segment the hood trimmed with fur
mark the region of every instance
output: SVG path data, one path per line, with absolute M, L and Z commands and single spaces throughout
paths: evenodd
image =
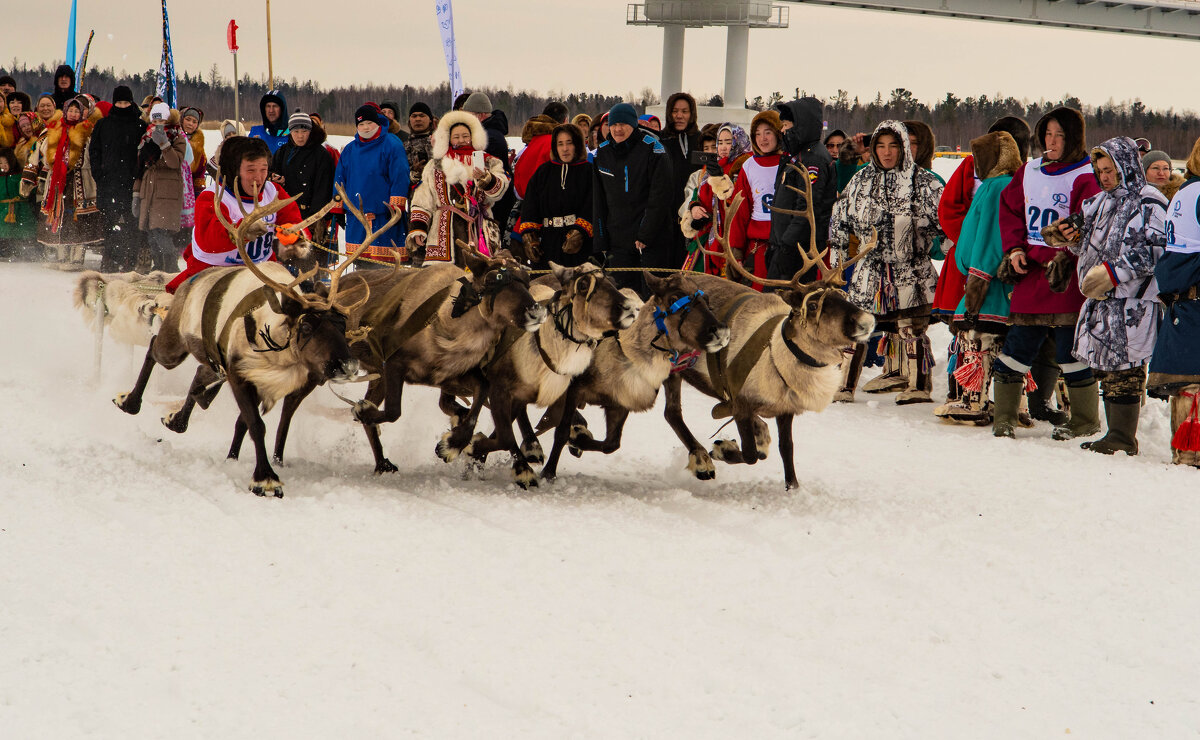
M 1000 176 L 1012 175 L 1023 166 L 1024 161 L 1021 155 L 1019 147 L 1012 135 L 1005 131 L 995 131 L 976 138 L 970 142 L 970 146 L 977 175 L 984 180 Z
M 445 114 L 439 121 L 433 135 L 431 157 L 435 159 L 443 159 L 449 150 L 449 141 L 450 131 L 452 127 L 460 124 L 468 126 L 471 133 L 471 141 L 473 149 L 481 151 L 485 150 L 487 145 L 487 134 L 482 124 L 473 114 L 460 111 L 452 111 Z

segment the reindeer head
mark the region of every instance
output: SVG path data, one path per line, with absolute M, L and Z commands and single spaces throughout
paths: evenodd
M 729 343 L 730 330 L 724 323 L 720 322 L 710 308 L 707 296 L 695 285 L 694 281 L 680 273 L 673 274 L 666 278 L 658 278 L 648 271 L 644 275 L 645 281 L 657 304 L 653 314 L 659 333 L 665 336 L 668 347 L 672 350 L 718 352 Z
M 506 250 L 502 250 L 492 257 L 488 257 L 460 242 L 463 247 L 464 260 L 471 274 L 469 290 L 465 286 L 456 305 L 455 314 L 460 315 L 475 305 L 481 306 L 481 311 L 494 325 L 519 327 L 528 332 L 535 332 L 548 316 L 546 307 L 537 302 L 531 294 L 529 272 Z
M 256 205 L 235 228 L 225 217 L 218 202 L 214 213 L 237 248 L 246 269 L 260 279 L 267 288 L 266 300 L 272 313 L 269 317 L 260 310 L 245 317 L 246 338 L 261 351 L 294 353 L 294 360 L 305 365 L 312 377 L 322 380 L 347 380 L 359 375 L 358 362 L 352 358 L 346 335 L 348 318 L 357 317 L 357 312 L 369 299 L 369 285 L 364 282 L 364 296 L 352 304 L 340 300 L 339 283 L 344 272 L 370 245 L 377 237 L 399 222 L 404 212 L 392 209 L 390 220 L 376 231 L 371 231 L 366 218 L 346 197 L 344 190 L 338 185 L 339 195 L 346 206 L 367 228 L 368 236 L 352 255 L 331 270 L 315 267 L 286 283 L 278 281 L 251 259 L 246 248 L 255 223 L 287 206 L 294 198 L 257 205 L 257 191 L 254 195 Z M 330 274 L 330 286 L 319 285 L 314 292 L 302 292 L 298 286 L 316 276 L 318 268 Z M 234 194 L 240 204 L 240 194 L 235 182 Z M 277 274 L 283 269 L 268 268 Z
M 612 279 L 599 267 L 591 262 L 575 267 L 564 267 L 550 261 L 551 270 L 561 287 L 558 310 L 554 313 L 562 328 L 560 316 L 568 316 L 575 331 L 590 339 L 598 339 L 609 332 L 627 328 L 633 324 L 638 310 L 638 303 L 619 291 Z

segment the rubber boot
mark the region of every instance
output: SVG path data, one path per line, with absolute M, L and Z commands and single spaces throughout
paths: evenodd
M 896 334 L 891 333 L 887 335 L 887 346 L 882 373 L 864 385 L 862 390 L 866 393 L 888 393 L 900 391 L 908 387 L 909 381 L 904 372 L 904 352 L 901 342 Z
M 1067 440 L 1079 437 L 1090 436 L 1100 432 L 1098 383 L 1093 379 L 1082 385 L 1068 385 L 1068 393 L 1070 398 L 1072 413 L 1069 421 L 1064 425 L 1055 427 L 1051 437 L 1056 440 Z
M 905 365 L 904 371 L 909 380 L 907 388 L 899 393 L 896 400 L 896 405 L 905 405 L 919 403 L 932 403 L 932 355 L 928 335 L 923 334 L 903 341 Z
M 833 401 L 840 403 L 853 403 L 854 395 L 865 359 L 867 351 L 866 344 L 857 344 L 852 348 L 846 348 L 843 352 L 842 368 L 843 378 L 841 389 L 834 396 Z
M 1055 407 L 1054 403 L 1056 387 L 1060 376 L 1060 368 L 1054 361 L 1054 343 L 1048 340 L 1035 360 L 1030 371 L 1037 388 L 1027 394 L 1030 416 L 1036 420 L 1049 422 L 1055 426 L 1066 425 L 1070 418 L 1068 413 Z M 1046 347 L 1049 347 L 1049 357 L 1046 356 Z
M 1017 418 L 1023 390 L 1023 379 L 1020 375 L 1008 373 L 997 373 L 994 378 L 993 391 L 994 395 L 993 418 L 993 437 L 1015 438 L 1014 429 L 1018 422 Z
M 1119 403 L 1105 399 L 1104 403 L 1108 429 L 1107 433 L 1101 439 L 1082 443 L 1081 448 L 1108 455 L 1121 451 L 1129 455 L 1138 455 L 1138 443 L 1136 437 L 1137 428 L 1140 411 L 1140 399 L 1132 402 Z

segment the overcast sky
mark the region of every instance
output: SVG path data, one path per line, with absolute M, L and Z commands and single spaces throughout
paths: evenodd
M 1198 43 L 791 4 L 789 30 L 752 30 L 747 95 L 791 94 L 796 87 L 827 96 L 842 88 L 866 101 L 899 86 L 911 89 L 921 101 L 934 101 L 950 90 L 961 97 L 1000 94 L 1035 100 L 1073 94 L 1091 105 L 1140 97 L 1150 108 L 1196 110 L 1192 84 L 1179 85 L 1179 68 L 1189 69 L 1200 56 Z M 662 29 L 625 26 L 626 2 L 613 0 L 453 0 L 464 83 L 546 91 L 626 93 L 660 85 Z M 276 79 L 313 79 L 325 85 L 377 83 L 435 84 L 447 78 L 432 0 L 273 0 L 272 27 Z M 177 69 L 205 73 L 215 61 L 229 78 L 233 62 L 225 44 L 225 25 L 235 17 L 239 26 L 239 72 L 266 76 L 265 4 L 264 0 L 201 0 L 184 3 L 168 1 Z M 79 49 L 92 29 L 96 30 L 89 65 L 139 71 L 158 67 L 162 18 L 157 0 L 79 0 Z M 5 66 L 14 57 L 35 64 L 63 59 L 70 0 L 48 0 L 35 6 L 20 5 L 20 33 L 5 33 Z M 726 33 L 723 29 L 687 30 L 684 87 L 698 97 L 722 91 Z

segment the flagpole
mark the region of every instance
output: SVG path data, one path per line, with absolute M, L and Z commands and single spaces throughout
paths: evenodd
M 239 84 L 237 62 L 237 52 L 233 51 L 233 61 L 235 96 L 235 123 L 240 123 L 239 98 Z
M 269 80 L 268 89 L 271 90 L 275 89 L 274 83 L 272 54 L 271 29 L 270 0 L 266 0 L 266 20 L 267 40 L 268 62 L 268 70 Z

